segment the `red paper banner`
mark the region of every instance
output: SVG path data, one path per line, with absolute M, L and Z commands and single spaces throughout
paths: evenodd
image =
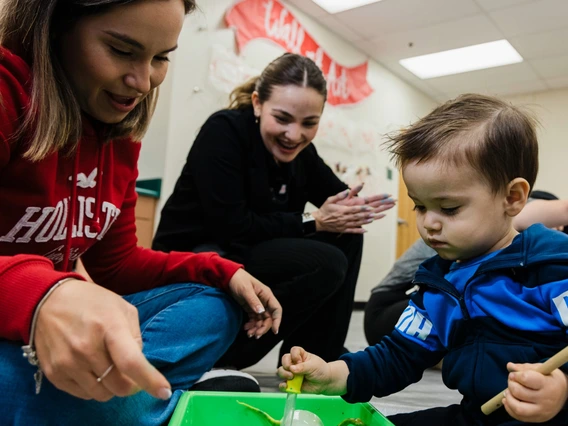
M 225 16 L 225 21 L 228 26 L 237 28 L 237 44 L 240 51 L 253 38 L 264 38 L 274 41 L 288 51 L 306 56 L 314 60 L 321 69 L 326 78 L 328 86 L 328 103 L 332 105 L 349 104 L 354 104 L 369 96 L 373 91 L 366 78 L 368 61 L 355 67 L 347 67 L 337 64 L 317 43 L 304 29 L 292 14 L 278 0 L 242 0 L 230 9 Z

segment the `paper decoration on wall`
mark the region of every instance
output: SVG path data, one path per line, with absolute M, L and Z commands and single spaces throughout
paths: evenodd
M 326 107 L 320 121 L 319 129 L 315 140 L 319 146 L 330 146 L 338 149 L 347 151 L 355 156 L 363 156 L 371 153 L 375 153 L 380 149 L 380 145 L 382 141 L 382 135 L 374 124 L 352 120 L 340 109 Z
M 322 70 L 328 83 L 328 103 L 332 105 L 354 104 L 369 96 L 373 91 L 367 80 L 368 61 L 354 67 L 347 67 L 337 64 L 305 30 L 292 14 L 283 4 L 276 0 L 242 0 L 235 5 L 226 13 L 225 20 L 228 26 L 236 28 L 237 45 L 240 51 L 250 40 L 257 38 L 263 38 L 271 40 L 290 52 L 304 55 L 315 61 Z
M 234 88 L 243 83 L 254 76 L 260 75 L 261 71 L 248 66 L 243 60 L 230 50 L 220 45 L 212 45 L 212 54 L 209 68 L 209 79 L 216 89 L 228 94 L 232 92 Z

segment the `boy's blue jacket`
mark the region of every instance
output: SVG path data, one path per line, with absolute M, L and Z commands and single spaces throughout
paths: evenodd
M 449 388 L 458 390 L 463 396 L 462 404 L 474 424 L 518 424 L 502 408 L 489 416 L 482 415 L 481 405 L 507 387 L 507 362 L 536 363 L 544 361 L 568 345 L 568 236 L 539 224 L 532 226 L 514 238 L 512 244 L 493 257 L 480 264 L 475 274 L 459 289 L 444 279 L 452 262 L 436 256 L 424 262 L 416 273 L 415 282 L 420 285 L 420 291 L 414 294 L 391 336 L 384 338 L 382 342 L 363 351 L 342 356 L 350 371 L 345 399 L 350 402 L 368 401 L 373 396 L 385 396 L 398 391 L 421 379 L 424 370 L 444 359 L 442 372 L 444 382 Z M 568 411 L 563 409 L 552 424 L 568 424 Z

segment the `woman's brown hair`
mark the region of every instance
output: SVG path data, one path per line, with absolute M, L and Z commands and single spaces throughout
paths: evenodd
M 54 40 L 57 34 L 64 32 L 82 17 L 105 13 L 112 8 L 142 0 L 3 0 L 0 10 L 0 44 L 21 57 L 30 65 L 32 76 L 32 87 L 29 106 L 19 132 L 15 136 L 17 140 L 25 134 L 29 139 L 29 145 L 24 155 L 28 160 L 39 161 L 51 153 L 63 150 L 71 153 L 76 147 L 82 135 L 82 119 L 81 110 L 68 80 L 55 54 Z M 131 137 L 137 140 L 141 138 L 147 129 L 157 101 L 157 89 L 155 89 L 120 123 L 107 126 L 106 139 Z M 196 7 L 195 0 L 181 0 L 184 5 L 186 14 L 192 12 Z
M 327 97 L 327 86 L 326 81 L 321 70 L 311 59 L 297 54 L 285 53 L 271 62 L 263 71 L 260 76 L 254 77 L 243 84 L 234 89 L 230 96 L 230 102 L 229 109 L 242 109 L 248 107 L 252 104 L 251 95 L 255 90 L 258 94 L 260 102 L 263 103 L 270 98 L 271 93 L 274 86 L 285 86 L 292 85 L 312 88 L 322 95 L 325 101 Z

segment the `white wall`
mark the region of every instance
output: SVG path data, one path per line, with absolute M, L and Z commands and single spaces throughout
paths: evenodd
M 169 138 L 169 117 L 171 110 L 171 103 L 166 101 L 171 97 L 172 81 L 172 74 L 168 73 L 165 80 L 160 87 L 160 97 L 153 118 L 152 122 L 144 138 L 138 165 L 139 169 L 139 179 L 146 179 L 161 178 L 164 174 L 164 169 L 166 161 L 166 148 Z
M 227 104 L 227 95 L 218 91 L 208 80 L 209 64 L 213 44 L 220 44 L 231 49 L 235 48 L 233 30 L 224 28 L 222 22 L 225 11 L 233 4 L 233 0 L 202 0 L 199 4 L 201 11 L 189 17 L 180 36 L 179 47 L 172 59 L 168 84 L 163 88 L 160 101 L 161 113 L 154 118 L 151 130 L 143 142 L 141 167 L 141 176 L 147 176 L 149 165 L 155 157 L 154 170 L 163 170 L 163 178 L 161 207 L 171 193 L 196 133 L 209 115 Z M 400 80 L 375 62 L 369 61 L 368 79 L 375 92 L 369 97 L 357 105 L 335 108 L 354 122 L 374 124 L 380 133 L 385 133 L 406 125 L 433 109 L 435 102 L 422 93 Z M 395 258 L 396 212 L 391 210 L 385 218 L 369 226 L 365 241 L 365 251 L 356 296 L 356 301 L 367 301 L 370 291 L 389 270 Z M 368 59 L 348 43 L 289 4 L 290 9 L 310 34 L 337 63 L 348 66 L 357 65 Z M 280 47 L 267 41 L 255 40 L 247 45 L 242 54 L 247 64 L 260 70 L 273 59 L 283 53 Z M 393 180 L 386 180 L 388 161 L 386 153 L 377 152 L 376 159 L 381 181 L 381 190 L 397 196 L 398 187 L 397 172 L 393 172 Z M 347 153 L 319 145 L 315 140 L 322 157 L 331 165 Z
M 538 132 L 539 140 L 539 174 L 534 188 L 548 191 L 564 199 L 568 199 L 568 169 L 566 162 L 568 155 L 568 89 L 563 89 L 509 97 L 507 99 L 515 104 L 528 106 L 535 113 L 541 124 Z

